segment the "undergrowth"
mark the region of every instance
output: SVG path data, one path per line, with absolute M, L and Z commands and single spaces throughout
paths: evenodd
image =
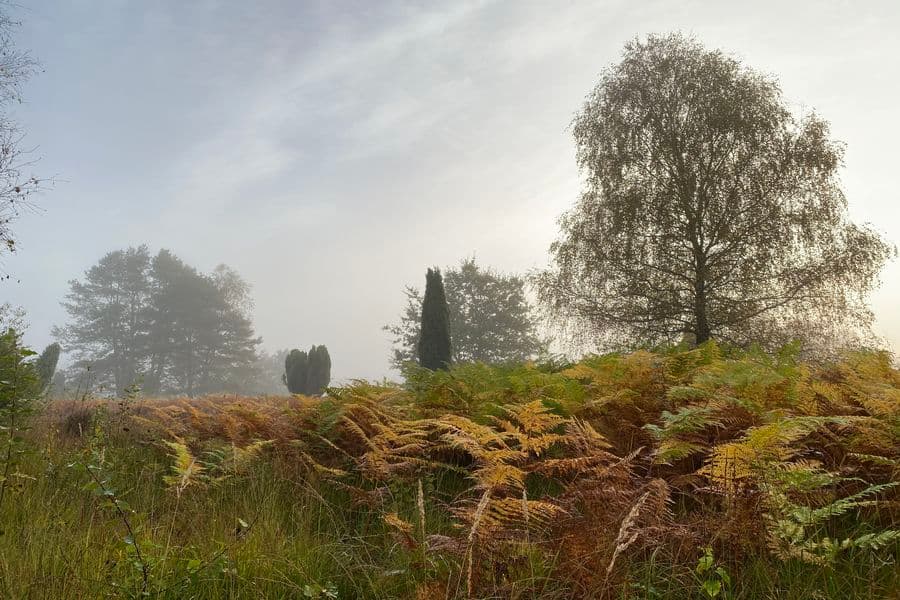
M 898 505 L 900 474 L 900 375 L 883 352 L 856 353 L 833 365 L 804 365 L 790 348 L 778 353 L 726 351 L 710 343 L 695 349 L 594 356 L 571 365 L 459 366 L 446 372 L 408 371 L 404 385 L 357 383 L 330 390 L 326 398 L 272 397 L 135 398 L 125 401 L 57 401 L 45 411 L 27 437 L 34 450 L 15 464 L 22 481 L 0 507 L 0 596 L 64 598 L 129 597 L 202 598 L 889 598 L 900 593 Z

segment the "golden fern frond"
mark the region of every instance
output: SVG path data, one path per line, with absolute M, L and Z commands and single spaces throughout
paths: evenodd
M 170 475 L 164 475 L 163 480 L 169 489 L 180 495 L 189 486 L 202 484 L 202 479 L 204 475 L 204 469 L 201 463 L 197 460 L 183 441 L 163 441 L 172 451 L 169 455 L 173 462 Z
M 505 413 L 511 417 L 518 425 L 522 431 L 530 436 L 544 434 L 554 429 L 558 426 L 566 422 L 565 418 L 555 414 L 539 399 L 522 405 L 509 405 L 502 407 Z
M 523 490 L 526 473 L 520 469 L 514 466 L 500 462 L 498 463 L 493 463 L 477 469 L 473 475 L 473 479 L 477 482 L 477 486 L 482 489 L 500 489 L 505 488 L 515 490 Z
M 234 473 L 239 474 L 247 472 L 250 467 L 260 456 L 265 449 L 269 448 L 274 444 L 274 440 L 261 440 L 252 443 L 244 447 L 240 447 L 232 443 L 232 457 L 231 466 Z
M 544 459 L 529 466 L 530 471 L 562 479 L 570 479 L 582 476 L 590 476 L 595 474 L 595 468 L 599 466 L 605 466 L 617 459 L 614 455 L 603 453 L 586 456 L 556 459 Z
M 592 427 L 590 423 L 582 419 L 574 418 L 566 422 L 566 435 L 561 441 L 567 446 L 579 452 L 584 453 L 607 450 L 611 447 L 608 441 Z
M 527 527 L 533 530 L 543 530 L 556 519 L 566 514 L 565 510 L 556 503 L 512 497 L 496 498 L 489 502 L 482 518 L 482 529 L 485 535 L 502 530 L 523 530 Z

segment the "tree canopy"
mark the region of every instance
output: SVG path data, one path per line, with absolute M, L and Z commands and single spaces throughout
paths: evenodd
M 830 137 L 829 124 L 815 113 L 795 116 L 788 108 L 775 79 L 749 69 L 719 50 L 708 50 L 692 38 L 672 33 L 626 44 L 621 62 L 607 69 L 572 123 L 578 161 L 586 186 L 577 205 L 561 218 L 561 236 L 551 247 L 553 266 L 536 278 L 540 298 L 552 314 L 607 345 L 676 342 L 686 337 L 700 343 L 712 337 L 736 343 L 783 341 L 815 326 L 821 335 L 864 329 L 872 319 L 865 300 L 892 249 L 869 227 L 850 223 L 838 178 L 844 147 Z
M 70 280 L 70 291 L 63 305 L 71 318 L 66 326 L 55 328 L 55 334 L 75 356 L 76 365 L 89 365 L 97 384 L 120 394 L 136 383 L 149 393 L 182 393 L 190 395 L 221 390 L 244 390 L 246 382 L 254 380 L 257 359 L 256 348 L 260 341 L 254 334 L 250 314 L 249 287 L 236 272 L 223 265 L 207 276 L 186 264 L 166 249 L 151 258 L 147 246 L 109 252 L 86 272 L 83 280 Z
M 443 279 L 450 319 L 449 323 L 453 344 L 453 361 L 458 362 L 483 362 L 493 364 L 526 360 L 541 353 L 546 345 L 538 337 L 532 309 L 525 295 L 523 278 L 517 276 L 504 274 L 479 266 L 473 258 L 467 258 L 456 267 L 443 270 Z M 383 328 L 394 336 L 391 363 L 398 370 L 404 363 L 416 360 L 416 350 L 420 332 L 422 305 L 422 295 L 416 287 L 407 287 L 405 291 L 407 298 L 407 304 L 399 322 Z

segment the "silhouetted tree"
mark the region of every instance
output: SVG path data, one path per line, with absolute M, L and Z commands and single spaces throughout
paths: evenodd
M 307 394 L 312 395 L 321 395 L 330 382 L 331 376 L 331 360 L 327 348 L 323 344 L 318 346 L 312 346 L 309 352 L 309 374 L 307 382 Z
M 42 392 L 47 391 L 50 386 L 55 374 L 60 354 L 60 345 L 57 343 L 50 343 L 38 357 L 35 362 L 35 367 Z
M 260 341 L 254 334 L 250 315 L 249 286 L 232 270 L 221 265 L 211 276 L 200 273 L 167 250 L 162 250 L 151 260 L 146 246 L 109 253 L 87 272 L 84 281 L 73 280 L 64 306 L 71 317 L 66 327 L 55 328 L 55 335 L 76 353 L 77 366 L 90 365 L 92 383 L 106 384 L 118 394 L 139 383 L 147 393 L 178 393 L 190 395 L 224 390 L 247 391 L 246 384 L 256 379 L 256 348 Z
M 526 299 L 523 279 L 514 275 L 507 275 L 479 266 L 472 258 L 461 261 L 460 266 L 443 270 L 442 275 L 450 318 L 449 323 L 452 334 L 453 362 L 483 362 L 493 364 L 523 361 L 542 354 L 547 344 L 538 338 L 532 308 Z M 383 327 L 394 335 L 391 363 L 398 370 L 405 363 L 416 360 L 422 313 L 422 295 L 417 288 L 406 287 L 407 304 L 399 323 Z
M 294 349 L 285 357 L 285 371 L 282 379 L 291 393 L 310 395 L 321 395 L 330 382 L 331 360 L 327 348 L 323 345 L 319 346 L 313 345 L 308 352 Z
M 98 385 L 120 394 L 136 382 L 147 353 L 147 337 L 148 331 L 147 310 L 150 294 L 149 270 L 150 258 L 147 247 L 142 245 L 108 253 L 86 272 L 83 281 L 73 280 L 69 281 L 70 291 L 62 305 L 70 316 L 67 326 L 54 328 L 54 336 L 63 342 L 67 352 L 73 352 L 77 363 L 82 365 L 91 364 Z
M 452 356 L 452 349 L 449 325 L 449 313 L 441 274 L 438 268 L 427 270 L 425 294 L 422 304 L 420 335 L 417 348 L 420 366 L 432 370 L 445 369 L 449 367 Z
M 283 376 L 283 380 L 290 393 L 295 394 L 305 394 L 307 389 L 307 385 L 309 370 L 309 358 L 307 352 L 296 349 L 292 349 L 285 359 L 285 372 Z
M 674 34 L 627 43 L 621 63 L 608 68 L 573 122 L 578 160 L 587 184 L 578 204 L 562 218 L 562 237 L 550 248 L 555 265 L 536 279 L 540 297 L 553 314 L 607 345 L 669 343 L 685 338 L 700 343 L 712 337 L 738 343 L 782 340 L 795 334 L 797 320 L 865 328 L 872 319 L 865 300 L 892 249 L 871 229 L 850 223 L 837 175 L 843 158 L 842 145 L 829 137 L 829 124 L 813 113 L 798 119 L 791 114 L 774 79 L 751 70 L 721 52 L 707 50 L 690 37 Z
M 207 276 L 188 265 L 165 249 L 154 258 L 150 274 L 153 292 L 149 306 L 150 376 L 148 382 L 160 389 L 191 395 L 227 389 L 240 390 L 243 382 L 255 378 L 256 348 L 261 340 L 255 337 L 249 315 L 249 288 L 237 274 L 226 267 L 220 266 L 216 272 L 228 272 L 228 277 Z

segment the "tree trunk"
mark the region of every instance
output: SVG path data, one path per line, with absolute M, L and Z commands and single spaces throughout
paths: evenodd
M 707 316 L 707 304 L 705 283 L 706 275 L 705 257 L 697 256 L 697 268 L 695 280 L 694 317 L 695 327 L 695 344 L 699 345 L 709 340 L 711 334 Z

